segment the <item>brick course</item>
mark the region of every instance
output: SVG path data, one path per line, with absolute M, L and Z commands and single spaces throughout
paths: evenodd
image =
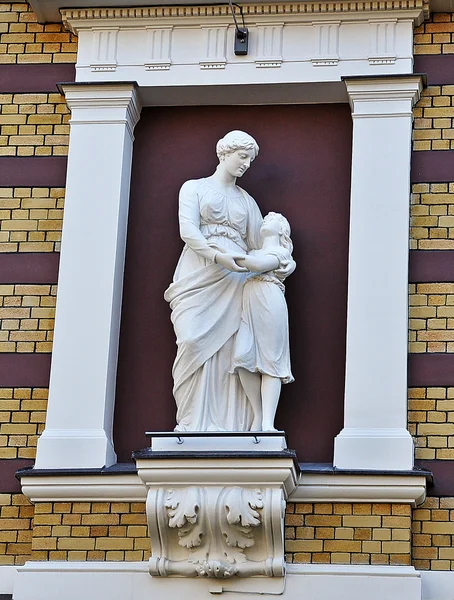
M 453 100 L 454 92 L 454 85 L 435 86 L 431 85 L 423 90 L 419 101 L 413 109 L 414 120 L 413 141 L 413 150 L 447 150 L 454 149 L 454 132 L 452 127 L 454 115 L 454 104 Z
M 138 561 L 147 560 L 150 555 L 150 545 L 145 510 L 145 503 L 123 502 L 57 502 L 53 503 L 36 503 L 32 545 L 32 560 L 105 561 Z
M 7 459 L 24 458 L 35 459 L 37 440 L 44 427 L 47 405 L 48 392 L 47 388 L 0 388 L 0 459 Z
M 9 285 L 0 285 L 0 352 L 51 352 L 52 346 L 57 286 L 47 285 L 40 285 L 13 284 Z
M 66 104 L 65 97 L 57 93 L 6 93 L 0 95 L 0 156 L 58 156 L 67 155 L 69 140 L 69 124 L 70 112 Z
M 413 184 L 411 197 L 410 248 L 420 250 L 441 250 L 454 249 L 454 183 L 424 183 L 420 184 Z
M 0 188 L 0 252 L 58 252 L 60 248 L 65 188 L 40 188 Z
M 62 24 L 39 24 L 36 17 L 28 3 L 2 3 L 0 5 L 0 64 L 10 64 L 14 63 L 23 64 L 64 63 L 75 63 L 77 58 L 77 37 L 66 30 Z
M 452 13 L 433 13 L 430 18 L 418 27 L 414 29 L 414 54 L 436 55 L 437 54 L 454 54 L 454 17 Z
M 412 536 L 412 557 L 415 568 L 421 570 L 454 570 L 454 498 L 427 498 L 423 504 L 413 511 Z
M 295 563 L 410 565 L 410 542 L 411 510 L 408 504 L 388 504 L 306 503 L 287 505 L 286 528 L 286 543 L 287 561 Z
M 419 283 L 409 285 L 409 351 L 413 353 L 440 352 L 454 352 L 454 283 Z
M 409 429 L 414 438 L 416 459 L 439 460 L 454 460 L 454 387 L 429 388 L 410 388 L 408 394 L 408 419 Z
M 10 494 L 4 493 L 0 495 L 0 565 L 21 565 L 30 559 L 34 508 L 32 504 L 21 494 Z

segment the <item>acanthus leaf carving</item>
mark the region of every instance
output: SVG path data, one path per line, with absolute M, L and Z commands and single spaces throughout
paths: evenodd
M 169 528 L 178 528 L 179 545 L 190 549 L 200 547 L 203 535 L 201 524 L 198 519 L 198 515 L 201 503 L 200 493 L 198 489 L 193 487 L 182 489 L 169 491 L 165 504 L 167 511 Z
M 149 500 L 147 504 L 148 521 L 153 542 L 150 563 L 150 574 L 163 576 L 170 575 L 217 578 L 225 578 L 257 575 L 283 576 L 283 539 L 281 539 L 283 518 L 282 511 L 273 507 L 282 504 L 282 492 L 278 490 L 266 490 L 235 486 L 190 486 L 183 488 L 149 490 Z M 266 498 L 268 503 L 266 523 L 263 518 Z M 251 547 L 255 547 L 253 560 L 248 552 Z M 279 557 L 274 554 L 274 548 L 279 548 Z M 279 498 L 278 504 L 271 498 Z M 273 519 L 279 523 L 272 526 Z M 270 547 L 269 540 L 274 540 Z M 275 532 L 281 532 L 277 537 Z
M 229 489 L 226 495 L 225 502 L 225 522 L 221 523 L 222 532 L 228 546 L 233 547 L 238 547 L 242 549 L 254 546 L 253 529 L 261 524 L 260 514 L 257 509 L 263 509 L 262 491 L 258 490 L 252 490 L 237 487 Z

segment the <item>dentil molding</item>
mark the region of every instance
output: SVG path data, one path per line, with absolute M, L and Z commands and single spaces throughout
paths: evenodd
M 345 1 L 340 0 L 331 2 L 322 1 L 306 2 L 265 3 L 242 4 L 243 13 L 245 17 L 255 17 L 285 15 L 297 19 L 304 15 L 340 15 L 363 13 L 383 13 L 391 11 L 423 11 L 424 15 L 428 16 L 429 2 L 425 0 L 384 0 L 380 2 L 374 1 Z M 198 19 L 208 17 L 226 17 L 231 20 L 231 12 L 228 4 L 185 6 L 114 7 L 108 8 L 91 8 L 61 9 L 63 23 L 71 28 L 71 21 L 119 19 L 135 20 L 147 18 L 155 19 L 160 18 L 187 18 Z

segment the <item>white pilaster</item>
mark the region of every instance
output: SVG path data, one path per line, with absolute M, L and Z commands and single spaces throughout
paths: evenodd
M 335 440 L 334 463 L 337 468 L 348 469 L 407 470 L 413 467 L 413 441 L 406 428 L 407 386 L 407 319 L 408 245 L 412 108 L 423 86 L 419 75 L 346 79 L 346 85 L 352 109 L 353 135 L 348 293 L 345 403 L 344 428 Z
M 46 427 L 38 443 L 36 468 L 97 468 L 117 462 L 112 443 L 112 429 L 121 304 L 134 127 L 139 118 L 140 108 L 134 83 L 113 83 L 108 85 L 96 84 L 69 84 L 62 86 L 68 105 L 72 111 L 66 194 L 53 353 Z

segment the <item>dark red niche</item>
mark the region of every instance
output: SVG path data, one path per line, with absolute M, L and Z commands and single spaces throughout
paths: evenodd
M 0 253 L 0 284 L 56 284 L 58 279 L 59 259 L 61 254 L 57 253 Z
M 428 387 L 433 386 L 437 387 L 454 386 L 454 354 L 446 353 L 431 353 L 423 354 L 411 353 L 408 358 L 408 385 L 412 387 Z
M 428 85 L 451 85 L 454 80 L 454 56 L 446 54 L 444 55 L 414 55 L 414 73 L 427 73 L 427 81 Z
M 182 246 L 177 229 L 178 191 L 183 181 L 210 175 L 216 167 L 215 144 L 228 130 L 243 129 L 256 136 L 261 154 L 240 183 L 256 199 L 264 215 L 271 210 L 282 212 L 291 222 L 297 271 L 287 280 L 287 301 L 289 306 L 292 368 L 297 382 L 283 388 L 276 424 L 288 433 L 290 447 L 296 449 L 300 461 L 332 462 L 333 440 L 343 425 L 343 410 L 351 143 L 352 128 L 349 105 L 300 105 L 293 106 L 156 108 L 145 109 L 136 130 L 134 153 L 118 371 L 114 439 L 119 461 L 130 461 L 132 450 L 146 446 L 145 431 L 172 430 L 175 424 L 175 404 L 173 399 L 171 370 L 176 348 L 169 308 L 162 295 L 171 281 Z
M 0 385 L 3 387 L 49 387 L 51 353 L 0 353 L 0 372 L 1 376 Z
M 53 156 L 49 157 L 0 157 L 0 187 L 65 187 L 66 181 L 67 157 L 62 157 Z
M 5 459 L 0 461 L 0 493 L 18 493 L 21 491 L 21 487 L 20 483 L 15 476 L 17 470 L 32 466 L 34 462 L 33 460 L 25 459 Z
M 409 283 L 435 283 L 450 282 L 454 281 L 454 250 L 412 250 L 410 253 Z
M 450 460 L 417 460 L 415 465 L 421 468 L 432 472 L 433 476 L 433 486 L 428 486 L 427 493 L 429 497 L 450 497 L 454 496 L 454 461 Z
M 11 64 L 0 65 L 0 91 L 3 93 L 38 93 L 40 92 L 57 93 L 56 84 L 60 82 L 71 82 L 75 81 L 75 64 L 31 64 L 29 65 Z
M 430 183 L 451 182 L 453 178 L 454 160 L 454 150 L 429 150 L 425 151 L 413 151 L 411 163 L 411 183 Z

